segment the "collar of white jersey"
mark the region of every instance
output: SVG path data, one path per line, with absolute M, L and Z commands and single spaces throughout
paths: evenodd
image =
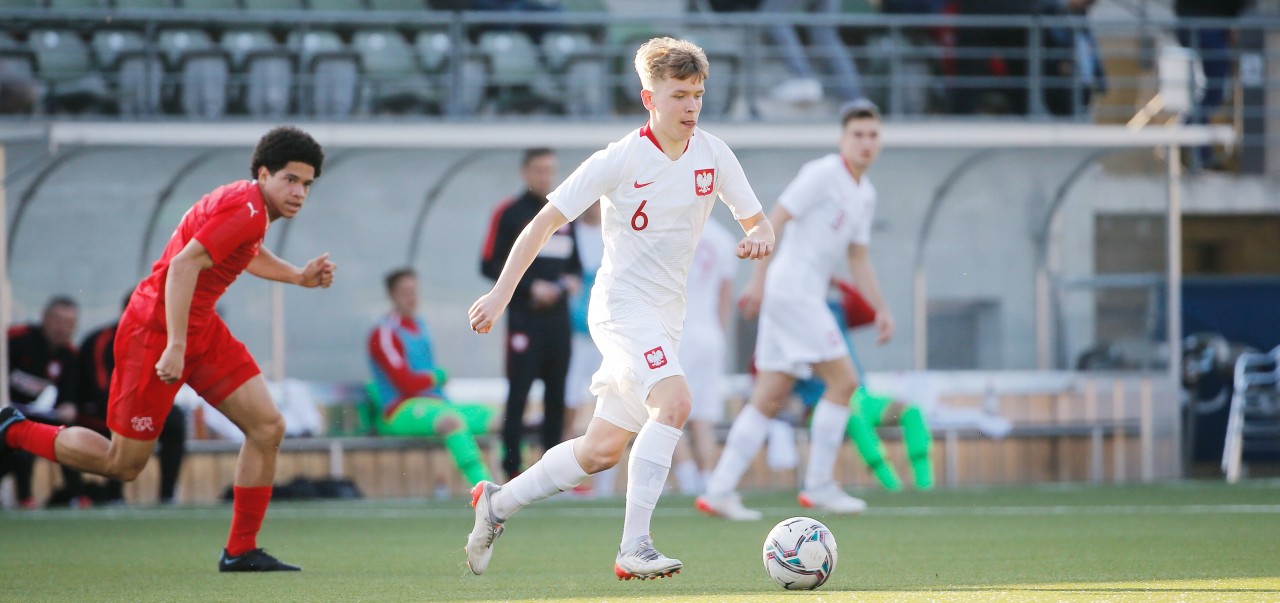
M 638 131 L 639 136 L 648 138 L 657 149 L 657 150 L 665 155 L 665 153 L 656 137 L 650 127 L 650 123 L 646 122 Z M 681 157 L 688 150 L 692 137 L 686 141 L 686 147 L 682 150 Z M 695 131 L 694 135 L 696 135 L 696 127 Z

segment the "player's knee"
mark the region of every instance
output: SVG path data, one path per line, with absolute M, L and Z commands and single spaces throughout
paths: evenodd
M 856 377 L 837 377 L 831 379 L 831 382 L 827 384 L 827 393 L 822 397 L 836 404 L 847 405 L 857 389 L 858 383 Z
M 578 459 L 582 465 L 582 469 L 590 475 L 614 467 L 621 459 L 625 446 L 613 446 L 606 443 L 593 443 L 584 441 L 579 450 Z
M 136 480 L 141 474 L 145 468 L 148 459 L 144 457 L 140 459 L 123 459 L 117 462 L 114 468 L 114 478 L 124 482 L 131 482 Z
M 434 421 L 433 428 L 438 436 L 443 436 L 448 435 L 461 429 L 463 422 L 461 418 L 457 413 L 451 412 L 447 412 L 442 414 Z
M 282 415 L 275 413 L 274 415 L 254 425 L 244 433 L 247 440 L 259 445 L 278 447 L 285 435 L 285 422 Z

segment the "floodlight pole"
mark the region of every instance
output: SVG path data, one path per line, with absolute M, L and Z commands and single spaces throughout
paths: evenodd
M 1168 189 L 1167 222 L 1167 260 L 1166 329 L 1169 364 L 1168 369 L 1175 385 L 1181 383 L 1182 329 L 1181 321 L 1182 307 L 1181 287 L 1182 277 L 1181 179 L 1182 175 L 1181 152 L 1179 145 L 1169 144 L 1166 152 Z

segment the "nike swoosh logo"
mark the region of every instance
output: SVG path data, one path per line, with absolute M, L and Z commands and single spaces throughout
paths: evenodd
M 232 565 L 240 559 L 240 557 L 234 557 L 230 558 L 226 558 L 222 560 L 223 565 L 230 567 Z
M 645 187 L 651 184 L 656 181 L 651 181 L 647 183 L 642 184 L 637 181 L 633 182 L 633 187 L 637 189 Z

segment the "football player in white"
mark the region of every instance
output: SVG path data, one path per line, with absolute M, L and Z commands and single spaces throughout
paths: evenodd
M 880 113 L 872 102 L 859 99 L 841 108 L 842 131 L 837 152 L 805 164 L 781 195 L 769 218 L 780 234 L 785 224 L 787 235 L 775 258 L 759 263 L 739 303 L 745 317 L 760 315 L 755 360 L 758 373 L 752 398 L 733 422 L 723 452 L 696 507 L 709 514 L 736 520 L 759 520 L 761 513 L 744 507 L 736 490 L 740 478 L 765 441 L 770 419 L 776 416 L 790 398 L 796 380 L 814 374 L 827 386 L 813 413 L 810 428 L 810 453 L 799 504 L 831 513 L 854 514 L 865 510 L 865 502 L 846 493 L 834 479 L 834 466 L 850 415 L 850 400 L 858 385 L 843 333 L 825 303 L 832 273 L 844 258 L 856 283 L 876 312 L 875 324 L 880 344 L 887 342 L 894 332 L 894 320 L 885 303 L 868 252 L 877 193 L 865 173 L 880 152 Z
M 682 563 L 655 550 L 650 534 L 650 519 L 669 474 L 672 456 L 691 408 L 691 395 L 678 355 L 685 308 L 685 282 L 701 230 L 718 197 L 729 207 L 745 234 L 735 248 L 738 258 L 758 260 L 772 253 L 774 233 L 736 157 L 724 142 L 697 127 L 709 65 L 703 50 L 690 42 L 658 37 L 640 46 L 634 62 L 642 84 L 641 97 L 650 122 L 588 158 L 556 191 L 518 238 L 494 288 L 475 302 L 469 312 L 471 328 L 487 334 L 503 313 L 521 276 L 553 232 L 600 198 L 605 252 L 593 289 L 588 318 L 590 332 L 604 359 L 591 384 L 598 403 L 585 435 L 550 448 L 539 462 L 502 486 L 484 481 L 472 490 L 476 518 L 466 546 L 468 565 L 475 575 L 486 571 L 495 541 L 508 518 L 520 508 L 574 487 L 588 476 L 615 465 L 634 435 L 629 463 L 624 527 L 614 572 L 619 579 L 667 577 L 681 570 Z

